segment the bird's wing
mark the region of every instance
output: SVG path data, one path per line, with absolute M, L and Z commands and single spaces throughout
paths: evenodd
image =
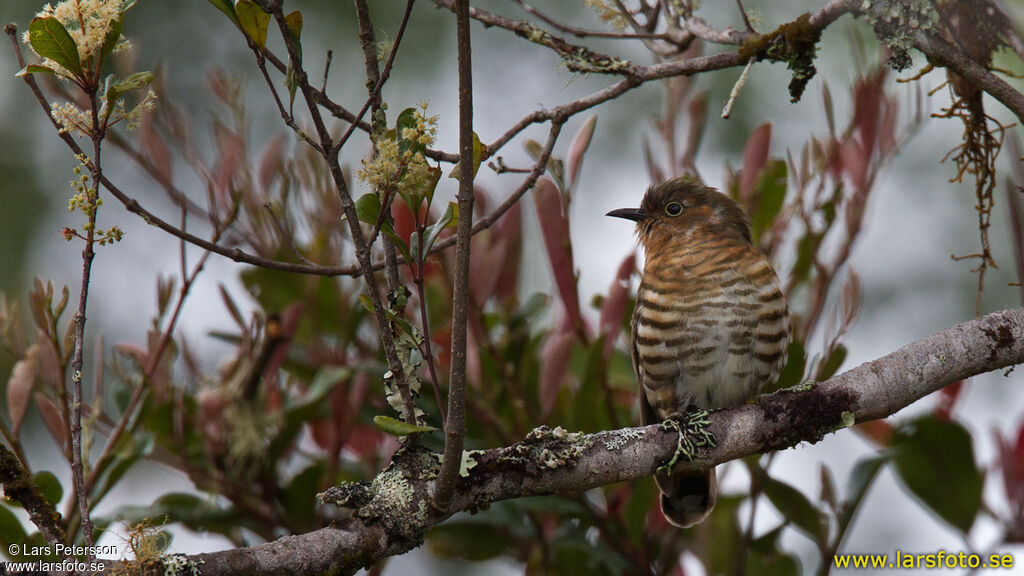
M 638 312 L 635 309 L 631 324 L 631 357 L 638 384 L 638 392 L 640 407 L 640 414 L 642 426 L 657 423 L 661 421 L 656 415 L 653 409 L 648 402 L 646 396 L 643 383 L 643 375 L 639 365 L 639 354 L 636 343 L 637 325 Z

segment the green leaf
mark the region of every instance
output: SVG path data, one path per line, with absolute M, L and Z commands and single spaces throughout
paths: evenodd
M 5 553 L 8 553 L 8 545 L 24 541 L 27 535 L 23 527 L 15 514 L 6 503 L 0 503 L 0 544 Z M 18 558 L 10 557 L 13 560 Z
M 146 71 L 135 73 L 117 82 L 114 81 L 116 77 L 112 74 L 107 77 L 105 83 L 104 95 L 105 99 L 104 110 L 108 113 L 113 110 L 116 103 L 124 94 L 130 91 L 146 87 L 151 83 L 154 77 L 152 72 Z
M 472 173 L 475 178 L 481 163 L 484 158 L 484 154 L 486 147 L 480 140 L 477 134 L 473 131 L 472 135 L 473 153 L 473 169 Z M 457 162 L 449 174 L 449 177 L 459 180 L 461 173 L 461 167 L 459 162 Z
M 298 52 L 299 58 L 301 61 L 302 47 L 300 41 L 303 24 L 303 18 L 300 10 L 295 10 L 285 16 L 288 33 L 290 33 L 298 46 Z M 289 110 L 293 107 L 294 101 L 298 86 L 298 82 L 295 70 L 289 58 L 285 79 L 285 84 L 289 94 Z
M 971 528 L 982 501 L 983 474 L 977 467 L 973 452 L 972 439 L 968 431 L 959 423 L 952 421 L 944 421 L 931 416 L 925 416 L 914 421 L 901 429 L 893 444 L 894 455 L 893 459 L 898 473 L 908 490 L 945 521 L 965 533 Z
M 788 345 L 787 361 L 780 373 L 778 380 L 774 385 L 765 386 L 761 393 L 768 394 L 783 389 L 792 387 L 801 384 L 806 367 L 807 357 L 802 342 L 794 340 Z
M 819 367 L 814 381 L 821 382 L 827 380 L 835 374 L 841 366 L 847 355 L 847 351 L 846 347 L 840 344 L 832 352 L 827 359 Z
M 83 71 L 76 43 L 65 28 L 56 18 L 47 16 L 34 18 L 29 25 L 29 40 L 32 47 L 40 56 L 53 60 L 74 76 L 80 76 Z
M 338 384 L 351 377 L 352 371 L 349 367 L 329 366 L 320 369 L 317 373 L 309 387 L 304 394 L 297 398 L 290 398 L 286 401 L 285 412 L 291 412 L 319 404 L 331 393 Z
M 759 198 L 757 208 L 751 219 L 752 237 L 756 244 L 764 232 L 770 229 L 784 202 L 786 194 L 787 174 L 787 166 L 784 160 L 771 160 L 769 165 L 763 168 L 755 188 L 755 193 Z
M 122 93 L 133 90 L 139 89 L 149 85 L 153 81 L 154 77 L 153 73 L 149 71 L 143 71 L 141 72 L 133 73 L 116 84 L 117 90 Z
M 427 536 L 431 551 L 437 556 L 449 558 L 461 558 L 474 561 L 481 561 L 498 557 L 504 550 L 508 541 L 508 531 L 497 525 L 474 521 L 472 522 L 447 522 L 432 529 Z
M 800 569 L 800 564 L 796 556 L 787 553 L 778 547 L 778 539 L 786 525 L 783 525 L 755 539 L 751 542 L 746 564 L 746 574 L 755 574 L 759 576 L 796 576 L 802 573 Z
M 56 72 L 52 69 L 45 66 L 32 64 L 26 66 L 20 70 L 14 75 L 17 77 L 23 77 L 28 74 L 39 73 L 44 73 L 55 74 Z
M 262 48 L 265 46 L 270 15 L 262 10 L 253 0 L 237 0 L 234 8 L 240 26 L 243 31 L 257 47 Z
M 97 70 L 101 68 L 104 63 L 112 52 L 120 39 L 123 28 L 124 16 L 123 10 L 121 16 L 110 23 L 109 28 L 100 52 L 100 61 Z
M 889 456 L 876 456 L 863 459 L 857 462 L 850 474 L 848 482 L 847 494 L 842 503 L 838 518 L 838 522 L 841 532 L 852 521 L 864 497 L 880 471 L 883 465 L 889 461 Z
M 418 123 L 416 119 L 416 108 L 409 107 L 401 111 L 397 117 L 395 133 L 398 145 L 399 153 L 403 154 L 411 149 L 414 154 L 421 154 L 425 152 L 426 146 L 422 143 L 417 143 L 414 147 L 408 139 L 402 137 L 404 129 L 416 129 Z
M 209 3 L 228 16 L 237 26 L 241 27 L 241 23 L 240 23 L 234 7 L 230 0 L 208 0 Z
M 798 283 L 802 283 L 809 279 L 814 260 L 813 259 L 822 240 L 822 234 L 811 231 L 807 231 L 798 241 L 797 246 L 797 259 L 792 269 L 791 273 Z
M 48 502 L 56 507 L 60 502 L 63 495 L 63 488 L 56 476 L 52 472 L 46 471 L 42 471 L 35 474 L 32 480 Z
M 405 436 L 416 433 L 431 432 L 439 429 L 427 426 L 422 426 L 409 424 L 384 415 L 378 415 L 374 417 L 374 423 L 383 431 L 395 436 Z
M 359 197 L 355 203 L 356 214 L 359 221 L 371 225 L 376 225 L 378 219 L 380 215 L 381 207 L 381 201 L 378 194 L 371 192 Z
M 294 10 L 285 16 L 285 20 L 288 28 L 294 36 L 296 40 L 300 39 L 303 26 L 303 18 L 301 12 L 298 10 Z
M 98 480 L 94 493 L 93 504 L 100 502 L 117 484 L 138 461 L 151 453 L 155 444 L 155 439 L 151 436 L 147 436 L 139 441 L 133 436 L 125 435 L 117 451 L 113 460 L 108 461 Z
M 424 257 L 428 254 L 431 248 L 439 236 L 442 230 L 456 226 L 459 218 L 458 205 L 450 201 L 443 215 L 435 222 L 426 228 L 422 249 Z
M 282 503 L 287 511 L 289 520 L 309 527 L 314 522 L 317 505 L 317 500 L 315 495 L 321 488 L 320 482 L 326 473 L 326 464 L 321 460 L 309 466 L 294 477 L 285 489 Z
M 708 526 L 708 533 L 707 574 L 736 574 L 739 557 L 737 551 L 743 544 L 741 530 L 737 521 L 738 510 L 741 503 L 748 498 L 736 496 L 720 494 L 710 516 L 701 526 Z
M 788 520 L 808 535 L 815 542 L 827 537 L 825 517 L 810 501 L 805 495 L 792 486 L 766 475 L 763 479 L 763 491 L 773 505 Z

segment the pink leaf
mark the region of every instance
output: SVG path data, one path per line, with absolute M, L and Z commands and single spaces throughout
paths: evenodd
M 151 121 L 147 119 L 142 123 L 139 137 L 141 146 L 145 154 L 153 165 L 158 175 L 158 178 L 163 182 L 172 183 L 172 175 L 170 154 L 166 145 Z
M 68 449 L 67 445 L 67 429 L 55 405 L 51 399 L 42 393 L 37 392 L 34 395 L 35 402 L 42 418 L 47 428 L 60 448 L 65 451 Z
M 258 171 L 258 179 L 261 189 L 266 193 L 276 177 L 280 174 L 283 166 L 283 162 L 282 158 L 284 143 L 284 138 L 280 135 L 276 135 L 266 146 L 261 156 Z
M 541 351 L 541 369 L 539 391 L 542 417 L 547 417 L 553 409 L 557 400 L 558 392 L 562 385 L 568 372 L 568 366 L 573 343 L 575 336 L 570 332 L 559 331 L 551 334 L 545 342 Z
M 490 229 L 473 236 L 470 258 L 470 273 L 469 282 L 470 292 L 475 303 L 482 306 L 495 291 L 507 250 L 507 243 L 501 238 L 496 238 Z
M 939 400 L 938 404 L 935 409 L 935 416 L 939 419 L 945 421 L 950 421 L 951 413 L 957 402 L 963 390 L 964 381 L 960 380 L 943 388 L 938 392 Z
M 495 227 L 498 236 L 506 246 L 506 252 L 501 264 L 501 269 L 495 284 L 494 295 L 498 300 L 507 300 L 515 297 L 521 263 L 522 241 L 522 217 L 521 204 L 516 202 L 498 221 Z
M 636 267 L 636 257 L 634 253 L 626 257 L 620 265 L 616 276 L 609 290 L 608 296 L 605 300 L 601 310 L 599 326 L 600 334 L 605 338 L 604 345 L 604 356 L 606 363 L 610 356 L 617 338 L 621 330 L 629 298 L 630 286 L 630 279 Z
M 548 257 L 559 294 L 565 308 L 571 326 L 583 326 L 582 322 L 577 291 L 577 283 L 569 231 L 569 222 L 556 184 L 549 177 L 540 177 L 533 190 L 533 196 Z
M 1001 468 L 1006 496 L 1012 508 L 1021 509 L 1024 505 L 1024 421 L 1022 421 L 1016 439 L 1006 439 L 997 430 L 996 434 L 999 451 L 999 460 Z
M 772 128 L 771 123 L 765 123 L 756 128 L 748 139 L 743 152 L 743 165 L 740 180 L 739 192 L 743 205 L 750 207 L 756 205 L 756 201 L 752 197 L 757 180 L 768 159 Z
M 29 403 L 30 396 L 38 373 L 38 360 L 39 348 L 38 344 L 33 344 L 26 351 L 24 358 L 15 363 L 7 383 L 7 393 L 8 407 L 12 423 L 13 434 L 17 436 Z
M 652 156 L 648 139 L 645 136 L 642 145 L 644 158 L 651 182 L 662 182 L 665 178 L 664 173 L 656 160 Z
M 570 146 L 567 158 L 568 162 L 569 180 L 569 186 L 570 190 L 575 188 L 585 153 L 589 146 L 594 133 L 597 119 L 597 115 L 592 115 L 586 119 L 575 135 Z

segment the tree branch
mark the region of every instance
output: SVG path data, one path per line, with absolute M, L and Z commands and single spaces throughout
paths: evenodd
M 49 502 L 33 481 L 30 475 L 12 451 L 5 445 L 0 442 L 0 481 L 5 497 L 20 504 L 28 514 L 30 519 L 51 546 L 67 544 L 66 534 L 61 526 L 60 515 L 56 510 L 53 503 Z
M 327 493 L 324 498 L 339 505 L 339 495 L 363 491 L 369 501 L 333 527 L 256 546 L 187 557 L 194 562 L 201 562 L 204 576 L 245 573 L 254 576 L 332 571 L 350 574 L 389 555 L 402 553 L 419 545 L 428 529 L 458 511 L 474 509 L 499 500 L 567 492 L 578 492 L 650 475 L 676 452 L 677 433 L 657 425 L 586 434 L 573 434 L 541 426 L 521 442 L 510 446 L 468 454 L 474 465 L 458 481 L 450 509 L 442 515 L 426 514 L 420 508 L 431 478 L 439 469 L 437 456 L 421 448 L 397 452 L 392 464 L 372 484 L 346 485 Z M 761 398 L 759 403 L 711 413 L 707 429 L 718 438 L 715 448 L 701 448 L 693 460 L 680 462 L 678 470 L 700 469 L 750 455 L 788 448 L 802 442 L 815 442 L 845 426 L 886 417 L 946 385 L 982 373 L 1024 362 L 1024 307 L 990 314 L 918 340 L 884 357 L 866 363 L 803 391 L 784 390 Z
M 914 35 L 914 44 L 916 48 L 927 55 L 929 59 L 938 63 L 962 76 L 1000 102 L 1016 115 L 1019 121 L 1024 123 L 1024 96 L 1006 82 L 973 60 L 959 48 L 934 35 L 919 31 Z

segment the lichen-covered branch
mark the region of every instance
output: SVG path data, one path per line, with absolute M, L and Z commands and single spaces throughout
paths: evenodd
M 60 524 L 60 516 L 54 507 L 53 503 L 49 502 L 32 480 L 27 470 L 23 468 L 16 455 L 5 445 L 0 442 L 0 485 L 6 498 L 19 503 L 28 514 L 30 519 L 50 545 L 67 544 L 66 534 Z
M 322 495 L 326 503 L 349 507 L 353 513 L 335 526 L 257 546 L 186 557 L 174 556 L 178 574 L 187 574 L 187 566 L 201 562 L 202 573 L 207 576 L 245 573 L 253 576 L 334 572 L 350 574 L 387 556 L 402 553 L 419 545 L 428 529 L 451 514 L 506 499 L 565 492 L 580 492 L 613 483 L 647 477 L 675 454 L 679 436 L 668 427 L 655 425 L 587 434 L 573 433 L 541 426 L 521 442 L 507 447 L 466 453 L 451 505 L 446 513 L 438 514 L 425 505 L 429 485 L 441 468 L 438 455 L 420 447 L 398 451 L 391 465 L 371 482 L 343 485 Z M 692 461 L 680 461 L 678 469 L 697 469 L 750 455 L 788 448 L 802 442 L 817 442 L 827 434 L 861 422 L 887 417 L 917 400 L 958 380 L 1024 362 L 1024 307 L 990 314 L 945 330 L 818 384 L 762 397 L 760 402 L 710 414 L 707 430 L 717 437 L 716 447 L 699 449 Z

